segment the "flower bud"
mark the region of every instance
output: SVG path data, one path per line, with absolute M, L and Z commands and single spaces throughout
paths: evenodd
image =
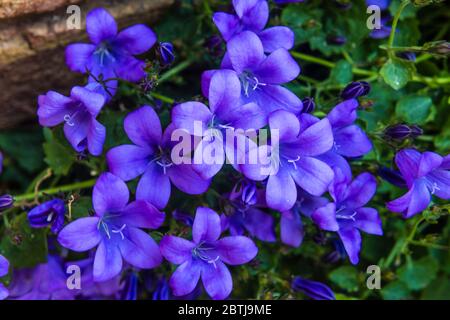
M 367 95 L 370 91 L 370 84 L 364 81 L 359 81 L 361 82 L 353 82 L 346 86 L 342 92 L 341 93 L 341 97 L 346 100 L 353 99 L 358 97 Z
M 416 125 L 412 125 L 411 127 L 410 125 L 411 133 L 411 137 L 414 138 L 415 138 L 422 135 L 423 134 L 423 130 L 418 126 Z
M 58 233 L 63 226 L 64 222 L 64 216 L 66 211 L 65 204 L 63 200 L 58 198 L 46 202 L 32 209 L 28 214 L 28 218 L 30 225 L 34 228 L 41 228 L 46 226 L 51 225 L 51 231 L 54 233 Z
M 326 285 L 319 282 L 305 279 L 297 276 L 292 280 L 291 286 L 294 291 L 301 292 L 315 300 L 336 300 L 333 291 Z
M 0 196 L 0 212 L 5 210 L 13 206 L 14 200 L 12 196 L 8 194 L 6 194 Z
M 450 42 L 443 40 L 439 41 L 437 41 L 425 43 L 422 48 L 428 53 L 440 56 L 447 56 L 450 52 Z
M 171 64 L 174 60 L 175 58 L 173 45 L 171 43 L 167 42 L 161 42 L 159 46 L 159 50 L 161 61 L 161 62 L 163 65 L 167 65 Z
M 257 189 L 254 183 L 248 183 L 243 187 L 242 192 L 241 199 L 244 204 L 249 205 L 253 205 L 257 203 Z
M 402 140 L 406 139 L 410 136 L 411 132 L 411 130 L 409 126 L 405 124 L 398 124 L 396 125 L 388 126 L 383 132 L 384 136 L 389 139 L 398 140 Z
M 314 99 L 310 97 L 306 97 L 306 98 L 302 100 L 303 108 L 302 112 L 305 113 L 310 113 L 314 112 L 315 108 L 315 104 Z

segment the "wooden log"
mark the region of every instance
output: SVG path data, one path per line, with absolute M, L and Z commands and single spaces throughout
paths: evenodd
M 51 90 L 55 90 L 67 95 L 72 86 L 81 83 L 83 76 L 69 71 L 65 63 L 64 47 L 70 42 L 87 41 L 85 30 L 85 17 L 87 12 L 93 8 L 104 7 L 117 19 L 120 28 L 136 23 L 153 24 L 175 0 L 92 0 L 88 1 L 74 0 L 0 0 L 0 129 L 12 128 L 29 120 L 36 120 L 37 96 Z M 80 5 L 82 18 L 80 30 L 68 30 L 67 25 L 67 6 L 73 4 Z

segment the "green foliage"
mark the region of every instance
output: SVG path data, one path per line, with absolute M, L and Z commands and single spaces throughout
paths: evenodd
M 44 127 L 44 136 L 46 141 L 43 145 L 45 156 L 45 161 L 52 170 L 58 175 L 67 175 L 73 164 L 75 159 L 74 152 L 72 148 L 63 140 L 61 136 L 57 137 L 56 134 L 49 129 Z
M 414 72 L 414 67 L 412 63 L 404 60 L 398 59 L 389 59 L 383 66 L 380 71 L 380 75 L 383 77 L 384 81 L 394 89 L 398 90 L 402 88 L 412 79 Z
M 406 285 L 408 289 L 413 290 L 419 290 L 425 288 L 436 276 L 438 269 L 438 264 L 436 260 L 430 257 L 425 257 L 421 259 L 416 261 L 409 261 L 403 266 L 398 270 L 398 275 L 400 280 Z
M 398 117 L 408 123 L 415 124 L 422 124 L 426 121 L 429 116 L 431 109 L 432 103 L 432 99 L 427 96 L 412 95 L 403 97 L 397 102 L 396 109 L 396 113 Z
M 330 280 L 340 287 L 348 292 L 354 292 L 358 291 L 359 286 L 358 271 L 354 268 L 350 266 L 342 266 L 332 271 L 329 275 Z

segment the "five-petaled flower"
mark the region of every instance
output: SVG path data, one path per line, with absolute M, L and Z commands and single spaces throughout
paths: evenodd
M 95 212 L 95 216 L 81 218 L 67 225 L 58 235 L 58 241 L 62 246 L 77 252 L 87 251 L 97 246 L 93 269 L 94 281 L 105 281 L 113 278 L 121 272 L 124 260 L 133 266 L 140 268 L 154 268 L 163 261 L 157 243 L 145 232 L 139 228 L 157 229 L 163 222 L 165 215 L 154 207 L 149 201 L 137 200 L 128 204 L 129 198 L 129 191 L 126 184 L 119 178 L 110 173 L 104 173 L 98 178 L 93 191 L 93 205 Z
M 176 296 L 186 295 L 194 290 L 201 276 L 201 278 L 206 291 L 213 299 L 226 299 L 230 294 L 233 286 L 231 274 L 225 264 L 234 265 L 244 264 L 250 261 L 257 255 L 258 249 L 251 239 L 244 236 L 232 236 L 219 239 L 221 232 L 221 227 L 220 218 L 218 214 L 209 208 L 199 207 L 196 212 L 192 233 L 193 242 L 188 240 L 174 236 L 164 236 L 161 241 L 160 246 L 162 255 L 169 261 L 175 264 L 180 265 L 173 274 L 170 280 L 170 286 Z
M 60 231 L 64 224 L 64 219 L 66 210 L 64 200 L 57 198 L 52 200 L 48 201 L 37 206 L 30 210 L 27 217 L 31 226 L 35 228 L 41 228 L 46 226 L 51 225 L 51 231 L 56 234 Z

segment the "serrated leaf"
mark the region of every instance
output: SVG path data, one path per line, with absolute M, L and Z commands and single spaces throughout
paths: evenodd
M 400 268 L 398 272 L 398 276 L 401 281 L 411 290 L 420 290 L 428 286 L 428 285 L 436 276 L 438 269 L 438 264 L 436 260 L 430 257 L 426 257 L 415 261 L 411 261 Z
M 384 81 L 394 89 L 398 90 L 402 88 L 412 79 L 414 68 L 413 64 L 411 62 L 398 59 L 393 60 L 389 59 L 383 66 L 380 71 L 380 75 L 383 77 Z
M 343 289 L 349 292 L 353 292 L 358 291 L 359 283 L 357 270 L 353 267 L 349 266 L 343 266 L 339 268 L 332 271 L 329 275 L 330 280 Z
M 431 110 L 432 102 L 431 98 L 427 96 L 412 95 L 401 98 L 397 103 L 396 108 L 396 115 L 403 120 L 411 124 L 421 124 L 425 122 L 429 115 Z

